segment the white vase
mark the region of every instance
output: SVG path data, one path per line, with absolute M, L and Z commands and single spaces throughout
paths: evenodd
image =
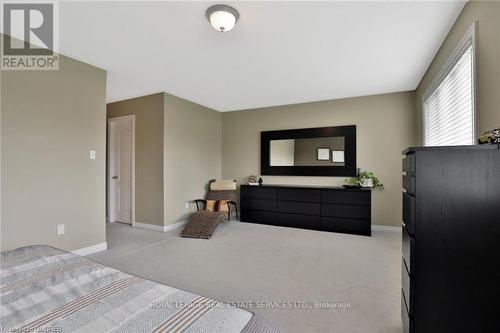
M 370 188 L 374 187 L 373 179 L 367 178 L 365 180 L 364 178 L 361 184 L 363 186 L 361 187 Z

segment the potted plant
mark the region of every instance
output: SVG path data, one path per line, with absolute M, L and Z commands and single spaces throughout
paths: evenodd
M 347 179 L 346 180 L 346 184 L 353 187 L 379 188 L 383 190 L 384 186 L 380 181 L 374 174 L 372 171 L 360 171 L 357 177 L 351 177 Z

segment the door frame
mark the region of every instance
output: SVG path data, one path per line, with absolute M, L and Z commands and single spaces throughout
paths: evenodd
M 119 120 L 128 119 L 132 119 L 132 124 L 131 167 L 131 182 L 130 186 L 131 190 L 130 192 L 131 196 L 130 201 L 130 219 L 132 227 L 135 227 L 135 185 L 136 181 L 135 176 L 135 147 L 136 143 L 135 140 L 136 128 L 135 123 L 136 115 L 130 115 L 108 118 L 107 123 L 107 190 L 108 214 L 109 222 L 111 223 L 115 222 L 116 217 L 114 216 L 115 208 L 115 196 L 116 194 L 112 185 L 111 160 L 115 158 L 115 152 L 112 148 L 114 143 L 114 130 L 113 123 Z

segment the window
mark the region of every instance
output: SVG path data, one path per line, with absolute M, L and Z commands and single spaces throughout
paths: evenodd
M 474 60 L 475 54 L 475 42 L 474 38 L 475 26 L 473 24 L 439 74 L 423 96 L 424 146 L 432 146 L 473 145 L 475 141 L 475 86 L 474 82 L 475 72 Z

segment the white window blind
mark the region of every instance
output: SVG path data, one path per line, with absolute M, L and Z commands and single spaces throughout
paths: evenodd
M 474 51 L 473 26 L 446 65 L 437 79 L 424 96 L 423 102 L 424 134 L 424 145 L 431 146 L 473 145 L 475 141 L 474 76 Z

